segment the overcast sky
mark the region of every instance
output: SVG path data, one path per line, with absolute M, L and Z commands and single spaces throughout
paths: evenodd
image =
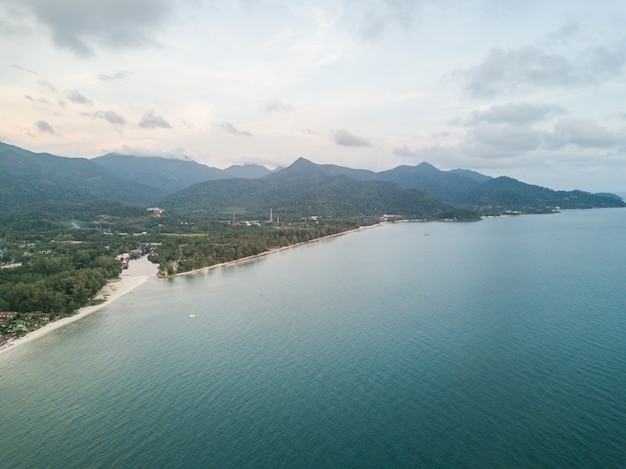
M 95 157 L 109 152 L 187 157 L 216 168 L 245 162 L 284 167 L 301 156 L 316 162 L 379 170 L 426 161 L 441 169 L 470 168 L 493 176 L 506 175 L 551 188 L 626 192 L 626 3 L 622 1 L 536 0 L 213 0 L 0 0 L 0 140 L 34 151 L 67 156 Z

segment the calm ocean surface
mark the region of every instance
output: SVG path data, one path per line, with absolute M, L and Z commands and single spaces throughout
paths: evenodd
M 15 468 L 149 468 L 492 467 L 626 467 L 626 208 L 483 220 L 476 223 L 412 223 L 387 225 L 273 254 L 251 263 L 173 280 L 153 279 L 130 294 L 89 317 L 0 356 L 0 466 Z

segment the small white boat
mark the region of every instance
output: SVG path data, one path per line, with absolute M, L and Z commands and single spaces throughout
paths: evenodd
M 194 318 L 195 316 L 195 314 L 190 314 L 189 316 L 190 318 Z

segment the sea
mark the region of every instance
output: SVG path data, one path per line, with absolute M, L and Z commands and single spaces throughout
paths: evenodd
M 137 289 L 86 318 L 0 356 L 0 467 L 18 468 L 626 468 L 626 209 L 568 210 L 558 214 L 502 217 L 467 223 L 428 222 L 387 224 L 275 253 L 252 262 L 173 279 L 153 278 Z

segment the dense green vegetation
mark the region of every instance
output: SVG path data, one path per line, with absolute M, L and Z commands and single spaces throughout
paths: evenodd
M 366 225 L 374 223 L 374 219 L 362 219 L 356 220 L 298 222 L 283 226 L 277 225 L 256 225 L 250 226 L 222 223 L 200 224 L 201 230 L 196 225 L 187 233 L 163 233 L 157 237 L 159 246 L 150 257 L 152 261 L 159 263 L 159 272 L 163 275 L 170 275 L 239 259 L 260 254 L 273 249 L 309 241 Z
M 151 260 L 159 265 L 160 271 L 171 274 L 229 261 L 261 253 L 271 249 L 302 242 L 376 222 L 377 218 L 359 218 L 339 220 L 296 220 L 282 224 L 260 224 L 251 226 L 202 216 L 182 215 L 167 211 L 157 214 L 141 209 L 108 202 L 90 202 L 71 210 L 61 210 L 55 215 L 48 213 L 29 213 L 20 218 L 7 218 L 0 226 L 0 266 L 12 267 L 0 269 L 0 311 L 6 310 L 24 313 L 35 311 L 49 313 L 51 317 L 70 314 L 93 297 L 106 282 L 120 273 L 120 264 L 115 259 L 118 254 L 132 251 L 149 253 Z
M 561 209 L 607 208 L 624 206 L 624 202 L 615 196 L 605 195 L 597 195 L 582 191 L 556 191 L 538 186 L 526 184 L 508 177 L 499 177 L 485 182 L 465 195 L 464 204 L 471 205 L 483 212 L 497 215 L 507 211 L 515 210 L 524 213 L 547 213 Z
M 144 250 L 148 247 L 139 241 L 138 237 L 127 234 L 127 230 L 138 226 L 145 227 L 155 225 L 153 217 L 147 215 L 145 209 L 130 207 L 112 201 L 94 201 L 85 203 L 59 207 L 55 210 L 47 211 L 39 206 L 17 218 L 6 214 L 0 218 L 0 302 L 0 311 L 11 311 L 19 314 L 7 324 L 0 324 L 0 336 L 10 331 L 12 335 L 25 332 L 36 325 L 41 325 L 41 319 L 52 320 L 56 317 L 69 315 L 88 302 L 109 280 L 118 276 L 121 271 L 120 263 L 115 259 L 118 254 L 138 249 Z
M 103 246 L 75 244 L 68 241 L 41 243 L 30 246 L 35 248 L 24 257 L 19 267 L 0 269 L 0 311 L 14 311 L 23 313 L 35 311 L 49 313 L 51 317 L 70 314 L 89 300 L 106 284 L 107 280 L 119 275 L 120 265 Z M 22 249 L 29 246 L 21 244 Z
M 58 207 L 64 209 L 74 207 L 87 201 L 108 200 L 115 201 L 130 205 L 147 205 L 162 195 L 159 189 L 125 180 L 119 175 L 100 167 L 90 160 L 79 158 L 65 158 L 43 153 L 37 154 L 0 142 L 0 213 L 6 216 L 16 216 L 35 211 L 54 211 Z
M 108 154 L 91 160 L 99 166 L 130 181 L 160 189 L 163 194 L 176 192 L 194 184 L 210 180 L 240 178 L 259 178 L 271 172 L 263 166 L 253 165 L 232 166 L 224 170 L 206 166 L 191 160 L 170 159 L 159 157 L 141 157 L 129 155 L 113 154 Z
M 393 182 L 385 181 L 358 180 L 341 173 L 337 167 L 313 164 L 301 158 L 290 167 L 260 179 L 248 180 L 241 179 L 210 181 L 197 184 L 162 199 L 158 205 L 182 213 L 204 214 L 215 217 L 225 217 L 233 213 L 233 208 L 246 208 L 237 214 L 250 218 L 267 218 L 270 207 L 280 216 L 293 220 L 311 216 L 339 218 L 358 216 L 382 216 L 386 214 L 399 214 L 407 218 L 420 219 L 430 219 L 453 218 L 459 220 L 474 220 L 478 218 L 472 210 L 460 209 L 441 202 L 430 195 L 417 189 L 406 189 Z
M 468 170 L 460 170 L 442 171 L 427 163 L 422 163 L 416 166 L 400 166 L 391 170 L 375 174 L 376 179 L 396 182 L 403 187 L 421 189 L 441 201 L 456 207 L 465 207 L 483 215 L 497 215 L 513 211 L 524 213 L 548 213 L 560 209 L 574 209 L 612 207 L 622 207 L 626 205 L 620 198 L 612 194 L 594 194 L 582 191 L 555 191 L 547 188 L 529 184 L 504 176 L 493 178 Z

